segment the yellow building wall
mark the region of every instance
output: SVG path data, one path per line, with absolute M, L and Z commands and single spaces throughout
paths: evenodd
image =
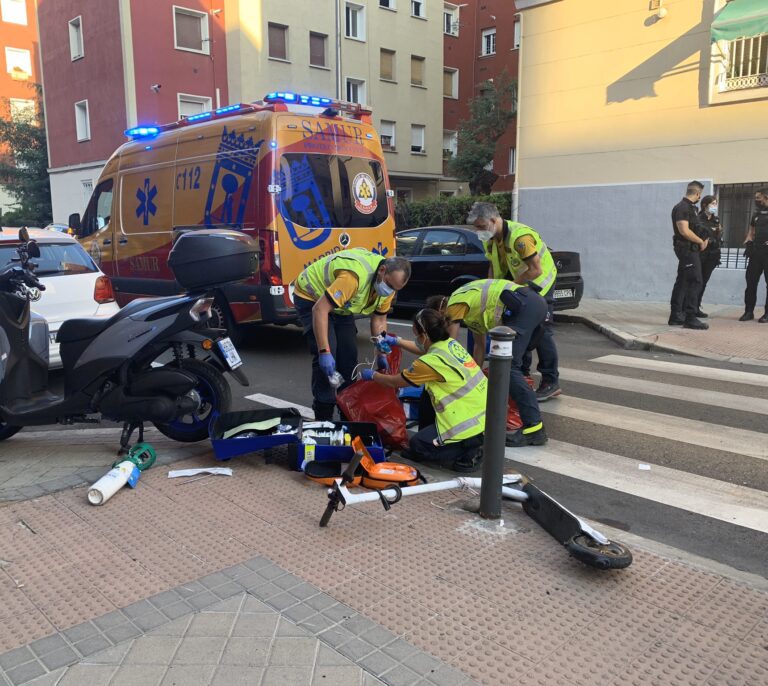
M 520 110 L 518 121 L 519 187 L 586 185 L 705 178 L 719 184 L 768 179 L 768 87 L 747 94 L 760 99 L 711 105 L 712 93 L 710 26 L 715 11 L 722 6 L 722 0 L 664 0 L 667 16 L 658 20 L 646 0 L 560 0 L 523 11 Z

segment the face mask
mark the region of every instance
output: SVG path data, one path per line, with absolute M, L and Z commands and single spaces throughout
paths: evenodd
M 481 231 L 477 231 L 476 234 L 479 239 L 484 242 L 491 240 L 494 236 L 493 232 L 486 230 Z
M 388 297 L 394 294 L 395 290 L 390 286 L 383 280 L 382 280 L 375 283 L 374 287 L 377 294 L 381 297 Z
M 710 205 L 706 210 L 714 216 L 717 216 L 718 210 L 718 209 L 717 205 Z

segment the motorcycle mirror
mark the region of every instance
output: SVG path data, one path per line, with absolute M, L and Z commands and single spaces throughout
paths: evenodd
M 22 227 L 19 231 L 19 240 L 22 242 L 28 242 L 29 240 L 29 235 L 28 231 L 26 227 Z
M 27 251 L 29 256 L 33 258 L 37 258 L 41 256 L 40 248 L 36 241 L 30 240 L 27 245 Z

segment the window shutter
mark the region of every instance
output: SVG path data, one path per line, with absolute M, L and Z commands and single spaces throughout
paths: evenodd
M 269 51 L 269 56 L 274 58 L 283 59 L 287 59 L 286 42 L 286 32 L 285 27 L 273 24 L 269 24 L 268 29 Z
M 448 97 L 452 97 L 454 95 L 453 90 L 453 86 L 454 72 L 446 70 L 444 71 L 443 90 L 443 95 Z
M 310 33 L 310 64 L 317 66 L 325 66 L 325 36 L 320 34 Z
M 394 80 L 394 52 L 389 50 L 382 49 L 380 53 L 380 78 L 388 80 Z
M 423 85 L 424 79 L 423 75 L 424 71 L 424 58 L 411 56 L 411 83 L 415 85 Z
M 176 23 L 176 33 L 177 45 L 180 47 L 195 50 L 203 50 L 202 33 L 202 24 L 200 18 L 192 15 L 181 12 L 177 12 L 175 17 Z

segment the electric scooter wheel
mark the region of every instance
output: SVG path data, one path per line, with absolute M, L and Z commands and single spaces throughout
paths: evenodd
M 198 382 L 193 390 L 200 396 L 201 406 L 197 412 L 180 417 L 170 423 L 155 423 L 156 428 L 167 437 L 180 442 L 195 442 L 206 440 L 209 436 L 209 424 L 213 413 L 221 414 L 229 411 L 231 403 L 231 391 L 227 381 L 219 370 L 210 364 L 200 360 L 187 358 L 181 361 L 181 368 L 196 377 Z
M 13 426 L 0 422 L 0 441 L 7 439 L 11 437 L 21 430 L 24 427 L 17 426 Z
M 578 560 L 590 566 L 600 569 L 622 569 L 628 567 L 632 561 L 632 553 L 626 546 L 618 542 L 610 541 L 606 544 L 602 544 L 585 534 L 579 534 L 570 539 L 565 545 L 569 553 Z

